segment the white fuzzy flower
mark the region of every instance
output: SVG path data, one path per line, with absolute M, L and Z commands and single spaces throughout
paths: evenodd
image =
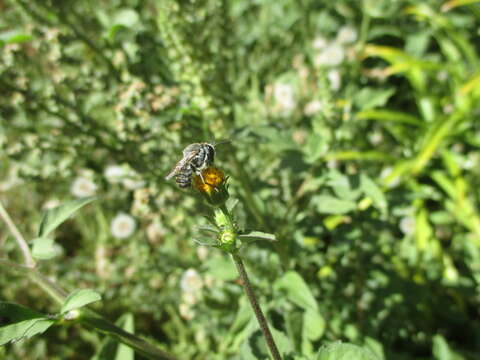
M 414 233 L 415 229 L 415 219 L 411 216 L 406 216 L 400 220 L 399 227 L 402 232 L 406 235 L 411 235 Z
M 152 222 L 147 228 L 146 230 L 147 238 L 152 244 L 157 244 L 161 242 L 164 237 L 166 233 L 165 229 L 157 222 Z
M 79 198 L 87 197 L 95 195 L 97 189 L 97 185 L 91 180 L 85 177 L 79 177 L 74 180 L 74 181 L 71 187 L 71 193 L 75 196 Z
M 317 100 L 313 100 L 306 104 L 305 108 L 304 109 L 304 114 L 307 116 L 311 116 L 317 113 L 322 110 L 322 105 L 321 101 Z
M 327 73 L 327 77 L 330 83 L 331 90 L 336 91 L 337 91 L 340 89 L 341 85 L 341 76 L 340 71 L 336 69 L 332 69 Z
M 117 165 L 111 165 L 106 167 L 104 171 L 104 175 L 107 181 L 111 183 L 118 183 L 124 178 L 126 174 L 126 170 L 123 166 Z
M 128 214 L 120 213 L 112 220 L 110 227 L 111 234 L 116 238 L 121 239 L 127 238 L 131 236 L 134 232 L 136 228 L 136 224 L 134 218 Z
M 183 292 L 186 293 L 194 293 L 199 291 L 203 286 L 203 281 L 201 277 L 198 272 L 194 269 L 191 268 L 186 270 L 184 274 L 183 274 L 180 282 L 180 286 Z
M 128 190 L 137 190 L 144 187 L 146 184 L 146 182 L 142 180 L 131 178 L 126 178 L 122 180 L 122 182 L 123 186 Z
M 343 48 L 339 43 L 333 42 L 326 47 L 315 57 L 314 62 L 316 66 L 338 66 L 343 62 L 345 57 L 345 53 Z
M 296 105 L 293 87 L 290 84 L 280 83 L 274 86 L 274 90 L 273 92 L 274 98 L 280 109 L 281 113 L 289 113 L 294 109 Z
M 337 42 L 341 44 L 347 44 L 355 42 L 357 39 L 357 31 L 353 27 L 347 26 L 343 26 L 339 31 L 337 35 Z
M 382 143 L 384 138 L 383 137 L 382 133 L 378 131 L 375 131 L 368 135 L 369 140 L 371 143 L 371 144 L 376 146 Z
M 313 44 L 313 48 L 317 50 L 320 50 L 326 47 L 328 43 L 326 39 L 325 38 L 321 36 L 317 36 L 314 40 L 312 46 Z

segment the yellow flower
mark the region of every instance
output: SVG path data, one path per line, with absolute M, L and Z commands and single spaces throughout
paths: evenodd
M 215 191 L 223 184 L 225 180 L 225 176 L 222 170 L 215 167 L 208 167 L 202 171 L 202 176 L 196 175 L 193 180 L 194 187 L 199 191 L 208 195 L 211 195 Z

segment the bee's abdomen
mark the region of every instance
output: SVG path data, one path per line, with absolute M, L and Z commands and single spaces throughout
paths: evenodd
M 187 188 L 191 186 L 191 185 L 193 170 L 189 167 L 184 169 L 176 176 L 176 181 L 177 185 L 181 188 Z

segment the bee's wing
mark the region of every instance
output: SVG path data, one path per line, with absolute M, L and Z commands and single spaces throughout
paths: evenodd
M 169 173 L 164 179 L 168 180 L 180 173 L 185 167 L 198 153 L 198 151 L 192 151 L 192 152 L 183 157 Z

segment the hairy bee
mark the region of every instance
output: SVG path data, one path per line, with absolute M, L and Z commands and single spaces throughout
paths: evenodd
M 181 188 L 185 188 L 190 187 L 192 180 L 192 175 L 195 173 L 201 177 L 202 170 L 213 164 L 215 155 L 215 148 L 213 144 L 207 143 L 194 143 L 187 146 L 183 151 L 183 157 L 166 177 L 166 181 L 174 177 L 175 177 L 177 185 Z

